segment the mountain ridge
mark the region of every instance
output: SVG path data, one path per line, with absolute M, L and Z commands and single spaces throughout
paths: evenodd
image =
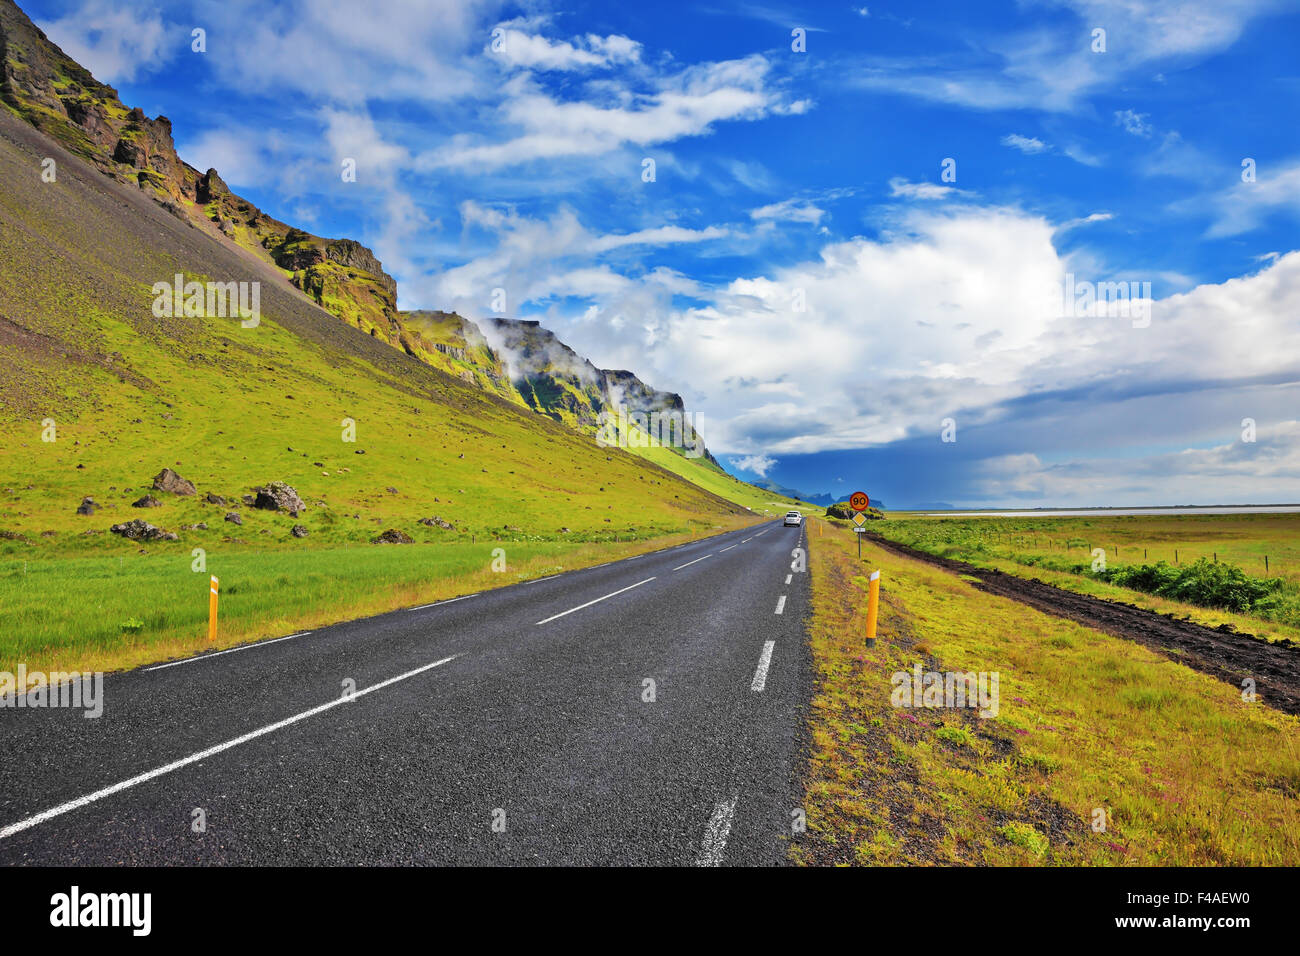
M 685 412 L 680 396 L 653 388 L 627 370 L 600 370 L 533 320 L 486 318 L 479 323 L 455 313 L 423 310 L 400 312 L 397 303 L 397 283 L 370 249 L 353 238 L 325 239 L 276 219 L 231 190 L 215 168 L 201 173 L 178 155 L 167 116 L 149 119 L 141 109 L 126 107 L 115 88 L 100 81 L 55 45 L 12 0 L 0 0 L 0 100 L 18 115 L 118 182 L 136 186 L 181 220 L 221 241 L 240 247 L 277 268 L 294 287 L 334 316 L 424 363 L 447 372 L 511 402 L 593 435 L 605 411 L 616 415 L 622 396 L 631 396 L 633 412 Z M 508 361 L 516 350 L 527 360 L 537 352 L 564 356 L 563 362 Z M 513 343 L 503 358 L 486 338 Z M 722 469 L 705 447 L 703 458 L 710 467 Z M 591 375 L 574 373 L 583 364 Z

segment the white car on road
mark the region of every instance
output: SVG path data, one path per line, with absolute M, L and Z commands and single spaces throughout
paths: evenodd
M 789 511 L 784 518 L 784 526 L 800 526 L 803 520 L 800 512 L 796 511 Z

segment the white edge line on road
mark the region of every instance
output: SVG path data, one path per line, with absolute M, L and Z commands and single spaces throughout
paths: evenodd
M 560 574 L 557 574 L 535 579 L 531 579 L 521 583 L 528 584 L 537 583 L 557 578 L 561 576 Z
M 770 640 L 764 644 L 753 680 L 751 686 L 751 691 L 760 692 L 764 690 L 775 642 Z
M 783 612 L 786 600 L 786 596 L 782 595 L 779 599 L 774 613 L 778 615 L 783 614 Z
M 603 596 L 594 600 L 552 616 L 536 623 L 536 625 L 542 625 L 615 596 L 656 579 L 654 576 L 619 590 Z
M 259 641 L 212 653 L 205 653 L 192 657 L 146 668 L 145 671 L 153 671 L 195 662 L 207 660 L 214 657 L 245 650 L 257 648 L 313 633 L 312 631 L 305 631 L 279 638 Z
M 713 556 L 713 552 L 700 558 L 696 559 L 681 566 L 671 569 L 675 571 L 681 570 L 707 558 Z
M 0 830 L 0 839 L 4 839 L 17 833 L 137 785 L 144 783 L 193 763 L 201 761 L 244 743 L 273 732 L 424 672 L 453 660 L 460 655 L 452 655 L 352 693 L 349 697 L 342 697 L 194 754 L 153 770 L 60 805 L 8 826 Z
M 696 860 L 696 866 L 720 866 L 723 861 L 723 856 L 734 817 L 738 797 L 733 797 L 729 800 L 722 800 L 718 802 L 708 823 L 702 842 L 700 852 Z
M 430 608 L 463 600 L 473 597 L 478 596 L 477 591 L 476 593 L 423 605 L 413 607 L 405 609 L 407 611 L 413 611 Z

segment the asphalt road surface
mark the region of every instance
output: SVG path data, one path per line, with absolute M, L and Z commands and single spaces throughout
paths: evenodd
M 798 784 L 812 676 L 804 620 L 808 607 L 808 574 L 791 569 L 804 532 L 777 521 L 606 565 L 104 678 L 104 714 L 95 720 L 71 709 L 0 708 L 0 863 L 53 865 L 488 864 L 769 865 L 782 863 L 802 796 Z

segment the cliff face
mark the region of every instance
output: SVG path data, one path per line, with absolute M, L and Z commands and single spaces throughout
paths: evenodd
M 399 348 L 401 329 L 396 317 L 396 283 L 369 249 L 350 239 L 329 240 L 289 227 L 232 192 L 214 169 L 201 173 L 180 159 L 174 145 L 171 122 L 164 116 L 149 119 L 139 108 L 127 109 L 112 86 L 101 83 L 52 43 L 11 0 L 0 0 L 0 99 L 11 110 L 110 177 L 140 187 L 176 216 L 252 251 L 283 269 L 293 284 L 335 315 Z
M 678 394 L 654 389 L 628 370 L 602 370 L 578 354 L 536 321 L 492 318 L 483 321 L 483 331 L 495 354 L 504 364 L 523 402 L 534 410 L 581 430 L 595 432 L 605 420 L 624 420 L 633 414 L 682 416 L 686 414 L 683 400 Z M 703 458 L 716 466 L 716 459 L 704 449 Z
M 607 401 L 601 387 L 600 371 L 586 359 L 576 353 L 536 321 L 490 318 L 483 321 L 483 332 L 495 352 L 503 361 L 524 403 L 536 411 L 578 429 L 595 431 L 601 411 L 605 410 Z

